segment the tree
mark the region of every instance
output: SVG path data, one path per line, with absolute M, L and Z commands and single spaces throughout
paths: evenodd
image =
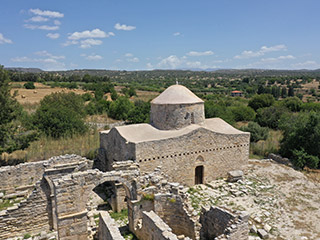
M 22 113 L 22 109 L 20 105 L 10 94 L 9 79 L 7 71 L 6 72 L 0 64 L 0 154 L 4 152 L 10 153 L 16 150 L 21 149 L 28 147 L 30 142 L 36 138 L 35 132 L 19 133 L 18 128 L 18 119 Z
M 261 127 L 258 123 L 254 122 L 249 122 L 248 125 L 240 128 L 243 131 L 250 132 L 250 141 L 253 142 L 257 142 L 260 140 L 266 140 L 268 136 L 269 132 L 269 129 L 265 127 Z
M 258 109 L 256 117 L 256 120 L 259 125 L 264 127 L 268 127 L 273 129 L 277 129 L 279 124 L 279 120 L 282 115 L 283 114 L 287 111 L 286 108 L 285 108 L 281 106 L 270 106 L 270 107 Z
M 294 90 L 293 86 L 289 86 L 288 92 L 288 96 L 291 97 L 295 96 L 294 95 Z
M 109 117 L 119 120 L 126 120 L 128 119 L 128 115 L 130 111 L 134 106 L 132 102 L 126 97 L 125 96 L 121 96 L 116 99 L 118 100 L 113 101 L 110 105 L 108 113 Z
M 320 149 L 319 147 L 320 143 L 320 113 L 313 112 L 309 113 L 300 113 L 298 114 L 286 114 L 281 117 L 279 126 L 283 133 L 283 138 L 281 142 L 280 149 L 280 153 L 285 156 L 293 160 L 293 162 L 297 167 L 302 168 L 306 166 L 313 168 L 319 167 Z
M 255 118 L 256 113 L 255 112 L 251 107 L 249 107 L 241 105 L 242 106 L 233 106 L 229 108 L 234 116 L 234 120 L 238 122 L 239 121 L 253 121 Z
M 282 87 L 281 90 L 281 96 L 282 98 L 286 98 L 287 96 L 287 88 L 286 87 Z
M 78 133 L 82 134 L 82 133 L 86 132 L 87 128 L 84 122 L 85 110 L 84 102 L 81 96 L 73 93 L 54 93 L 43 98 L 40 103 L 40 106 L 35 113 L 33 117 L 33 123 L 35 127 L 48 136 L 56 138 L 63 137 L 68 137 Z
M 24 87 L 27 89 L 35 89 L 34 83 L 32 82 L 28 82 L 24 84 Z
M 249 101 L 248 106 L 257 111 L 257 109 L 271 106 L 274 102 L 275 101 L 273 96 L 270 94 L 259 94 L 261 95 L 256 95 Z
M 284 102 L 284 106 L 286 106 L 289 110 L 293 112 L 297 112 L 300 111 L 302 105 L 302 101 L 299 98 L 295 97 L 290 97 L 286 98 L 283 102 Z
M 130 110 L 128 115 L 128 119 L 130 123 L 147 123 L 149 122 L 150 108 L 150 102 L 145 102 L 141 100 L 136 100 L 134 103 L 134 107 Z
M 16 128 L 12 122 L 17 118 L 18 114 L 17 109 L 19 109 L 19 105 L 15 99 L 10 95 L 9 80 L 8 74 L 3 68 L 0 64 L 0 107 L 0 153 L 8 151 L 10 152 L 13 151 L 12 147 L 14 144 L 14 139 L 13 137 L 16 131 Z

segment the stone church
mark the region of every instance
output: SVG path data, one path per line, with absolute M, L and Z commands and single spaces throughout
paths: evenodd
M 228 171 L 235 170 L 241 170 L 247 163 L 249 152 L 250 133 L 239 131 L 221 119 L 215 118 L 205 119 L 204 108 L 204 102 L 198 97 L 185 87 L 177 84 L 169 87 L 151 102 L 150 124 L 138 124 L 115 127 L 110 130 L 101 132 L 100 135 L 100 159 L 106 171 L 112 170 L 112 163 L 121 161 L 132 160 L 138 163 L 140 167 L 141 173 L 146 173 L 151 172 L 160 165 L 161 170 L 168 175 L 170 181 L 178 182 L 190 186 L 197 184 L 205 184 L 219 177 L 225 177 Z

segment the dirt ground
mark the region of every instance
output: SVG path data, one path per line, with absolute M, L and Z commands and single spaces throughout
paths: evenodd
M 244 179 L 234 183 L 228 183 L 223 179 L 217 180 L 205 185 L 196 186 L 197 190 L 190 201 L 199 205 L 214 204 L 238 211 L 247 211 L 250 215 L 249 224 L 252 232 L 249 237 L 250 240 L 260 239 L 256 233 L 256 229 L 267 229 L 269 233 L 269 239 L 284 240 L 320 240 L 320 184 L 319 177 L 320 173 L 315 172 L 306 174 L 275 162 L 271 160 L 250 160 L 246 171 Z

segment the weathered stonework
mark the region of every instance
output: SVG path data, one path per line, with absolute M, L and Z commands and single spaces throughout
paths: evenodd
M 110 216 L 106 210 L 105 212 L 101 212 L 99 215 L 99 240 L 124 240 L 115 222 Z

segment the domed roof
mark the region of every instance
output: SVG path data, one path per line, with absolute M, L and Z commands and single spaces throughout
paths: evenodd
M 169 87 L 151 102 L 153 104 L 188 104 L 199 103 L 203 103 L 203 100 L 202 100 L 193 93 L 187 88 L 181 85 L 176 84 Z

